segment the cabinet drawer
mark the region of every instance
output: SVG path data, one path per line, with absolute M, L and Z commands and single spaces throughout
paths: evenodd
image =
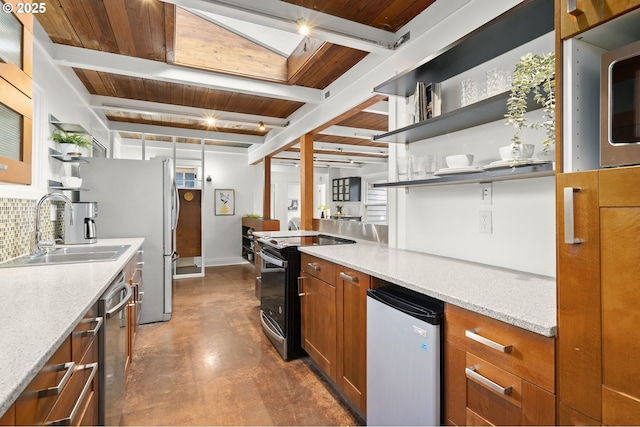
M 75 366 L 72 361 L 71 354 L 71 339 L 67 338 L 35 377 L 16 401 L 16 425 L 38 425 L 42 424 L 59 396 L 67 386 Z
M 549 338 L 446 303 L 445 310 L 445 336 L 446 340 L 504 370 L 520 377 L 551 392 L 555 390 L 554 379 L 555 372 L 554 361 L 555 344 L 553 338 Z
M 97 425 L 97 401 L 96 397 L 98 392 L 98 343 L 94 340 L 89 347 L 83 359 L 75 366 L 73 374 L 45 421 L 45 425 L 80 425 L 82 422 Z M 87 414 L 95 414 L 95 419 L 87 419 Z
M 11 405 L 0 419 L 0 426 L 12 426 L 16 425 L 16 420 L 15 405 Z
M 301 259 L 301 270 L 311 276 L 317 277 L 319 279 L 331 284 L 335 284 L 336 265 L 332 262 L 303 253 Z
M 97 317 L 97 303 L 88 311 L 85 316 L 74 329 L 71 335 L 71 342 L 72 360 L 77 363 L 80 363 L 89 345 L 94 341 L 102 327 L 103 321 L 103 317 Z
M 522 382 L 521 378 L 495 366 L 480 358 L 467 352 L 465 374 L 468 381 L 472 381 L 484 389 L 494 394 L 505 401 L 519 408 L 522 406 Z M 471 393 L 472 388 L 468 388 L 468 393 Z M 469 401 L 475 400 L 468 396 Z

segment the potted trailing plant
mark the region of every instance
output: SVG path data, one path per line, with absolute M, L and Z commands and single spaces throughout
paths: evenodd
M 336 208 L 337 214 L 342 214 L 343 212 L 342 213 L 343 206 L 341 205 L 336 205 Z
M 510 97 L 507 101 L 507 112 L 505 116 L 507 123 L 514 126 L 516 131 L 512 138 L 514 152 L 518 150 L 519 144 L 521 144 L 520 131 L 525 127 L 536 128 L 543 127 L 545 131 L 545 138 L 542 142 L 544 147 L 544 153 L 548 152 L 551 145 L 555 143 L 555 56 L 554 51 L 546 54 L 527 54 L 522 56 L 520 60 L 516 65 L 514 72 Z M 544 112 L 542 121 L 528 124 L 524 116 L 527 111 L 527 98 L 532 91 L 534 101 L 542 105 Z
M 56 129 L 51 136 L 51 139 L 55 142 L 60 144 L 60 150 L 63 154 L 73 156 L 82 156 L 81 149 L 89 149 L 92 144 L 91 140 L 84 134 L 65 132 L 64 130 Z

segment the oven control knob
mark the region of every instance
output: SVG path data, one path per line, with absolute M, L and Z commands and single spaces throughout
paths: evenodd
M 280 315 L 282 315 L 283 311 L 282 306 L 279 306 L 278 309 Z

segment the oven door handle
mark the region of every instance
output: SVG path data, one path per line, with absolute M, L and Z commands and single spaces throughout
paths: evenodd
M 285 339 L 283 335 L 280 331 L 277 331 L 273 324 L 264 312 L 261 312 L 261 323 L 264 331 L 279 343 L 284 343 Z
M 266 252 L 264 251 L 260 251 L 260 255 L 264 261 L 268 262 L 282 268 L 287 268 L 288 266 L 288 262 L 277 258 L 272 256 Z

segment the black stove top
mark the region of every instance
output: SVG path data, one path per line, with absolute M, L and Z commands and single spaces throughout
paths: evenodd
M 316 234 L 318 235 L 304 236 L 295 236 L 273 237 L 265 237 L 258 239 L 259 242 L 276 248 L 277 249 L 282 249 L 290 247 L 320 245 L 327 245 L 350 244 L 356 243 L 354 240 L 322 234 Z

